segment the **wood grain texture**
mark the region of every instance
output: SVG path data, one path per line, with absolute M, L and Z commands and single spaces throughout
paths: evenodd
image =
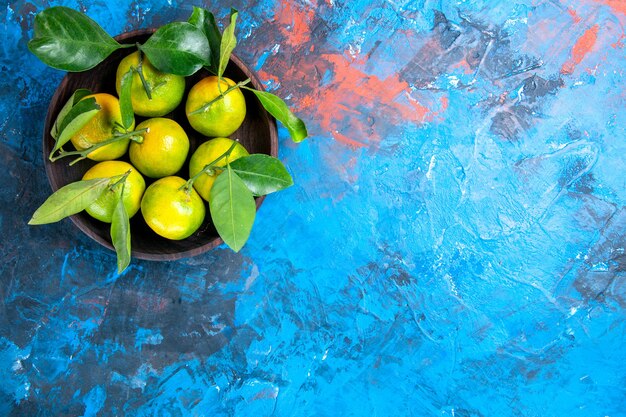
M 77 88 L 85 88 L 95 92 L 107 92 L 115 95 L 115 76 L 117 67 L 121 59 L 131 52 L 127 48 L 115 52 L 104 61 L 92 70 L 80 73 L 70 73 L 65 76 L 51 100 L 46 118 L 43 136 L 43 155 L 46 172 L 53 191 L 71 182 L 80 180 L 87 169 L 96 164 L 96 161 L 84 160 L 70 167 L 68 159 L 62 159 L 53 163 L 48 160 L 48 156 L 54 145 L 54 140 L 50 134 L 51 128 L 60 110 Z M 223 243 L 211 221 L 207 205 L 207 215 L 204 222 L 198 231 L 188 238 L 180 241 L 173 241 L 160 237 L 149 228 L 139 212 L 131 219 L 132 241 L 132 257 L 149 260 L 174 260 L 197 255 L 207 251 Z M 267 113 L 253 93 L 242 89 L 248 110 L 242 126 L 230 137 L 237 140 L 251 153 L 263 153 L 276 157 L 278 152 L 278 144 L 276 123 L 273 117 Z M 110 225 L 94 219 L 84 211 L 71 217 L 72 222 L 87 235 L 107 248 L 113 250 L 110 237 Z M 188 162 L 195 149 L 208 139 L 191 128 L 185 115 L 184 101 L 172 112 L 165 116 L 176 120 L 187 133 L 190 141 L 190 150 L 184 166 L 176 175 L 188 179 Z M 263 86 L 254 72 L 233 54 L 224 76 L 238 82 L 250 78 L 254 89 L 263 90 Z M 148 29 L 125 33 L 115 38 L 121 43 L 143 43 L 155 30 Z M 192 76 L 187 77 L 185 97 L 192 86 L 209 73 L 203 69 Z M 263 201 L 264 196 L 256 199 L 257 211 Z M 136 116 L 136 125 L 146 118 Z M 155 180 L 145 178 L 148 185 Z M 129 161 L 126 155 L 122 159 Z

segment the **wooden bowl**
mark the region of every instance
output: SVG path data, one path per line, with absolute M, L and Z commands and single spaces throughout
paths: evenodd
M 71 157 L 61 159 L 53 163 L 47 158 L 55 144 L 49 132 L 60 110 L 77 88 L 86 88 L 94 92 L 106 92 L 116 95 L 115 86 L 116 69 L 121 59 L 133 51 L 128 49 L 122 49 L 115 52 L 95 68 L 84 72 L 67 74 L 55 92 L 48 109 L 43 136 L 43 155 L 46 172 L 53 191 L 69 183 L 80 180 L 85 172 L 97 162 L 86 159 L 70 167 Z M 144 221 L 140 211 L 131 219 L 132 257 L 149 260 L 173 260 L 198 255 L 219 245 L 223 242 L 212 223 L 207 204 L 207 214 L 204 222 L 197 232 L 188 238 L 178 241 L 169 240 L 161 237 L 152 231 Z M 247 105 L 247 114 L 242 126 L 230 137 L 238 140 L 251 153 L 263 153 L 276 157 L 278 149 L 276 122 L 264 109 L 254 94 L 242 89 Z M 185 165 L 176 175 L 188 179 L 188 163 L 191 155 L 199 145 L 208 139 L 190 127 L 184 111 L 184 105 L 188 91 L 198 81 L 209 74 L 204 69 L 186 79 L 186 91 L 182 102 L 173 112 L 165 116 L 176 120 L 188 134 L 191 146 Z M 107 248 L 113 250 L 110 235 L 110 225 L 94 219 L 84 211 L 71 217 L 72 222 L 87 235 Z M 238 82 L 250 78 L 252 86 L 259 91 L 264 89 L 256 74 L 233 54 L 223 76 Z M 144 43 L 155 30 L 150 29 L 130 32 L 115 37 L 119 43 Z M 256 198 L 257 211 L 265 197 Z M 136 125 L 146 119 L 136 116 Z M 147 186 L 154 181 L 146 177 Z M 128 161 L 127 155 L 121 159 Z

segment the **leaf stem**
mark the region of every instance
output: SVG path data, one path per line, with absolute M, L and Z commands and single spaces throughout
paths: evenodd
M 225 91 L 220 93 L 217 97 L 206 103 L 201 107 L 188 114 L 193 115 L 201 113 L 208 110 L 214 103 L 224 98 L 225 95 L 238 88 L 247 85 L 252 80 L 247 79 L 241 82 L 240 82 L 235 85 L 230 87 Z M 221 83 L 218 81 L 218 89 Z
M 128 177 L 131 172 L 131 170 L 130 169 L 123 174 L 122 174 L 119 180 L 118 180 L 114 183 L 109 185 L 108 188 L 110 191 L 114 191 L 115 188 L 118 184 L 123 183 L 122 188 L 122 194 L 123 192 L 126 178 Z M 111 177 L 111 179 L 115 178 L 115 176 L 113 177 Z
M 71 166 L 82 160 L 87 158 L 92 152 L 100 148 L 119 141 L 127 139 L 133 140 L 139 143 L 143 143 L 143 138 L 140 134 L 147 132 L 147 128 L 129 132 L 128 132 L 114 136 L 80 151 L 64 151 L 61 148 L 58 156 L 49 158 L 53 162 L 68 156 L 80 156 L 68 164 Z
M 228 165 L 228 157 L 236 146 L 239 143 L 235 141 L 229 148 L 229 149 L 212 161 L 204 166 L 202 170 L 200 170 L 197 174 L 192 177 L 183 185 L 179 189 L 179 191 L 183 189 L 187 191 L 190 190 L 196 180 L 203 174 L 210 172 L 215 166 L 218 162 L 225 158 L 226 158 Z
M 212 68 L 209 66 L 204 66 L 204 69 L 210 73 L 212 75 L 217 76 L 217 72 Z

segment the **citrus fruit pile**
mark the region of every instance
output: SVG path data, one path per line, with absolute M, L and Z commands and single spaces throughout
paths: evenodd
M 84 210 L 97 221 L 111 224 L 111 241 L 117 253 L 119 272 L 128 267 L 131 255 L 130 218 L 138 214 L 155 234 L 170 240 L 183 240 L 196 233 L 210 212 L 212 222 L 225 243 L 237 252 L 244 245 L 250 233 L 256 212 L 254 197 L 284 189 L 293 183 L 290 175 L 280 161 L 268 155 L 250 153 L 236 140 L 231 137 L 245 121 L 247 107 L 242 88 L 250 90 L 267 110 L 286 126 L 295 141 L 306 138 L 304 123 L 292 114 L 281 99 L 269 93 L 246 87 L 250 80 L 236 82 L 222 75 L 236 42 L 234 33 L 237 11 L 232 12 L 229 25 L 220 33 L 212 13 L 195 7 L 188 23 L 171 23 L 158 30 L 142 45 L 121 59 L 115 75 L 115 91 L 76 90 L 60 111 L 50 133 L 55 141 L 49 159 L 54 162 L 66 157 L 76 157 L 69 165 L 84 159 L 96 161 L 82 176 L 82 180 L 65 185 L 51 195 L 33 215 L 30 224 L 50 223 Z M 48 30 L 47 20 L 81 26 L 85 32 L 98 25 L 78 12 L 62 7 L 53 7 L 37 15 L 35 33 L 40 35 L 45 29 L 37 30 L 38 22 Z M 72 71 L 88 70 L 94 62 L 85 63 L 83 69 L 69 68 L 76 63 L 68 57 L 66 62 L 59 58 L 63 50 L 46 56 L 52 46 L 37 48 L 48 38 L 41 36 L 29 42 L 29 48 L 48 65 Z M 199 66 L 192 61 L 189 68 L 179 59 L 181 50 L 172 49 L 169 54 L 164 46 L 173 44 L 169 36 L 175 38 L 189 58 L 190 51 L 198 50 L 192 40 L 211 51 Z M 203 67 L 208 73 L 193 83 L 187 77 Z M 203 139 L 191 155 L 189 133 Z M 184 114 L 184 121 L 174 119 L 176 114 Z M 74 47 L 81 47 L 85 41 L 78 39 Z M 96 64 L 107 56 L 93 59 Z

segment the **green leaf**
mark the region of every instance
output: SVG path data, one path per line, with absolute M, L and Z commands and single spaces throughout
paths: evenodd
M 64 218 L 82 211 L 100 197 L 100 196 L 107 188 L 111 178 L 97 178 L 99 179 L 83 180 L 71 183 L 61 188 L 54 193 L 37 209 L 28 223 L 30 225 L 46 224 L 56 222 Z
M 217 75 L 220 56 L 220 49 L 222 36 L 213 14 L 205 9 L 194 6 L 193 12 L 188 21 L 191 24 L 203 31 L 209 43 L 210 49 L 211 51 L 208 69 L 215 74 Z
M 59 128 L 63 120 L 67 114 L 80 100 L 88 95 L 92 94 L 91 90 L 83 89 L 77 89 L 68 100 L 59 113 L 52 128 L 50 133 L 52 137 L 56 140 L 60 132 Z
M 121 117 L 122 119 L 122 124 L 125 129 L 130 129 L 134 122 L 134 115 L 131 98 L 132 91 L 133 69 L 130 69 L 122 78 L 121 80 L 120 97 L 119 97 Z
M 266 195 L 273 192 L 281 190 L 293 185 L 293 179 L 279 159 L 263 154 L 254 154 L 234 160 L 231 164 L 232 169 L 243 181 L 251 192 L 256 196 Z
M 293 141 L 297 143 L 303 141 L 308 135 L 307 129 L 303 121 L 294 115 L 290 110 L 284 101 L 275 95 L 270 93 L 253 89 L 247 87 L 243 87 L 253 92 L 260 101 L 263 106 L 269 113 L 283 124 L 287 129 Z
M 94 21 L 82 13 L 66 7 L 56 6 L 47 9 L 36 15 L 34 25 L 34 37 L 28 43 L 28 49 L 47 65 L 62 70 L 74 72 L 83 71 L 93 68 L 121 46 Z
M 219 63 L 217 75 L 221 78 L 228 64 L 232 52 L 236 46 L 237 42 L 235 34 L 236 21 L 238 14 L 237 10 L 231 8 L 230 24 L 225 28 L 221 39 L 219 53 Z
M 118 274 L 125 270 L 130 263 L 131 257 L 131 238 L 129 217 L 122 199 L 124 191 L 125 182 L 124 182 L 119 193 L 117 203 L 113 212 L 110 233 L 113 245 L 117 255 Z
M 97 103 L 94 97 L 91 97 L 80 101 L 70 109 L 59 126 L 58 131 L 58 136 L 54 147 L 51 153 L 51 155 L 59 149 L 65 144 L 100 111 L 101 107 Z
M 210 58 L 210 47 L 207 38 L 201 30 L 187 22 L 173 22 L 165 25 L 158 29 L 140 48 L 148 57 L 152 65 L 162 72 L 183 76 L 188 76 L 193 74 L 209 62 Z
M 220 236 L 228 246 L 236 252 L 240 250 L 248 239 L 256 214 L 256 207 L 254 198 L 252 194 L 238 175 L 228 166 L 222 173 L 218 175 L 211 189 L 209 197 L 209 203 L 212 220 Z

